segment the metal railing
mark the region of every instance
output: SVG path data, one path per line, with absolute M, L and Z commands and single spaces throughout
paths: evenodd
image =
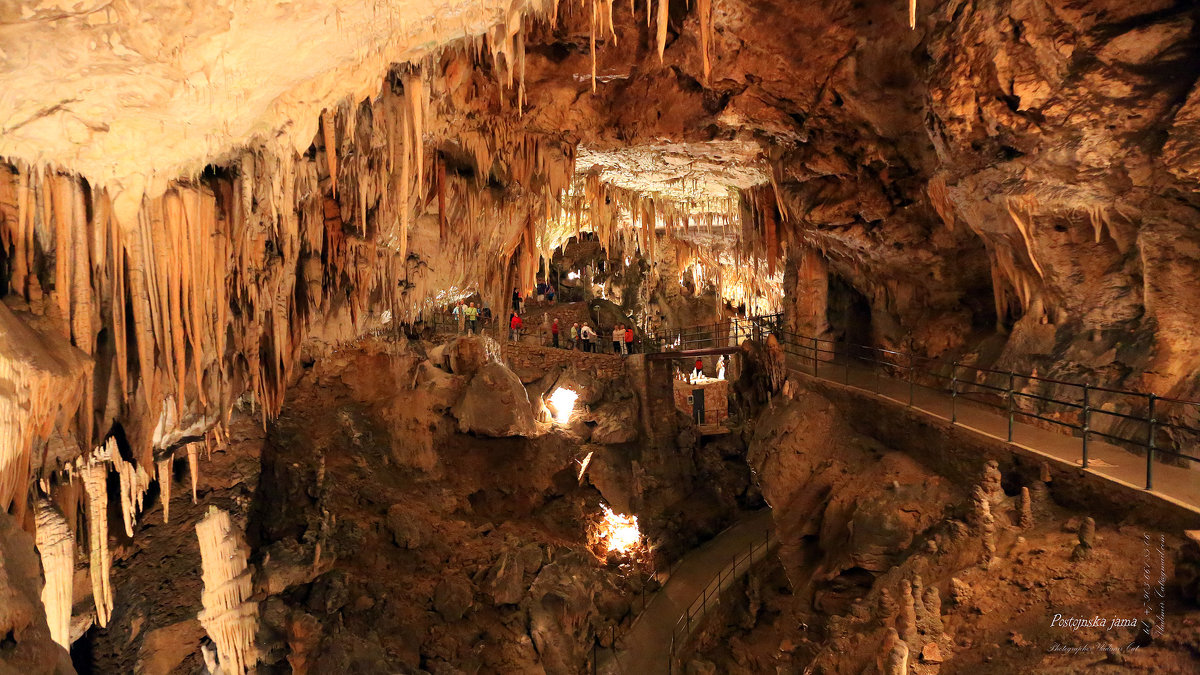
M 862 365 L 874 376 L 877 391 L 884 376 L 907 386 L 907 405 L 912 408 L 917 389 L 942 393 L 950 398 L 950 422 L 959 425 L 960 400 L 999 411 L 1007 420 L 1007 442 L 1012 442 L 1016 420 L 1037 420 L 1080 438 L 1080 465 L 1087 469 L 1091 461 L 1091 441 L 1098 437 L 1135 454 L 1145 453 L 1145 489 L 1154 489 L 1154 459 L 1183 463 L 1200 460 L 1191 450 L 1200 438 L 1200 427 L 1187 424 L 1187 419 L 1200 420 L 1200 402 L 1179 399 L 1028 374 L 981 367 L 955 361 L 947 362 L 893 350 L 818 338 L 780 330 L 774 333 L 786 352 L 817 376 L 850 384 L 852 368 Z
M 776 314 L 759 317 L 744 318 L 734 317 L 724 321 L 704 325 L 649 334 L 644 341 L 646 353 L 660 353 L 722 347 L 735 347 L 744 339 L 762 340 L 771 333 L 779 330 L 783 315 Z
M 672 630 L 668 661 L 668 675 L 674 671 L 677 654 L 691 636 L 695 627 L 699 626 L 710 609 L 720 603 L 721 593 L 729 588 L 737 577 L 738 570 L 745 574 L 753 564 L 763 559 L 769 550 L 779 542 L 771 529 L 767 529 L 762 536 L 752 541 L 748 549 L 733 557 L 731 564 L 721 570 L 703 590 L 700 596 L 693 601 L 679 618 Z

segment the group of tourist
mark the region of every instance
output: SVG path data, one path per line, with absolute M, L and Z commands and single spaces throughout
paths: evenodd
M 474 302 L 466 303 L 460 299 L 451 311 L 456 318 L 460 334 L 467 332 L 474 334 L 479 334 L 481 321 L 485 324 L 490 323 L 492 316 L 490 308 L 485 305 L 481 308 L 477 308 Z

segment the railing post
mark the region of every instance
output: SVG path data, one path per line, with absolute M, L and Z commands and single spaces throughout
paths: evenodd
M 1082 420 L 1081 424 L 1082 430 L 1082 454 L 1081 465 L 1083 469 L 1087 469 L 1089 465 L 1089 453 L 1090 409 L 1090 388 L 1089 384 L 1085 382 L 1083 386 L 1083 397 Z
M 914 355 L 910 352 L 908 355 L 908 382 L 909 386 L 908 407 L 911 408 L 914 403 L 915 364 L 914 363 Z
M 850 348 L 850 343 L 846 341 L 843 358 L 845 371 L 844 372 L 844 384 L 848 386 L 849 384 L 849 364 L 850 360 L 849 356 Z
M 814 377 L 819 376 L 819 351 L 818 340 L 815 336 L 812 338 L 813 346 L 813 359 Z
M 952 383 L 952 391 L 951 395 L 952 403 L 951 420 L 952 424 L 957 424 L 957 414 L 956 401 L 958 393 L 957 390 L 957 361 L 952 362 L 952 375 L 951 379 Z
M 1153 490 L 1153 462 L 1156 440 L 1155 442 L 1156 421 L 1156 394 L 1149 394 L 1148 417 L 1148 431 L 1147 454 L 1146 477 L 1146 490 Z
M 1011 443 L 1013 441 L 1014 419 L 1014 405 L 1015 375 L 1014 371 L 1010 370 L 1007 391 L 1008 424 L 1007 441 Z

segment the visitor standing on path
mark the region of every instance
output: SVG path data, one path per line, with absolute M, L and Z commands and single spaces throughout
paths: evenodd
M 553 284 L 549 283 L 548 282 L 546 292 L 546 298 L 549 303 L 552 304 L 555 302 L 556 290 Z
M 509 337 L 510 341 L 515 341 L 519 338 L 520 332 L 523 326 L 523 322 L 518 314 L 514 312 L 511 316 L 510 323 L 510 330 Z
M 521 308 L 521 296 L 517 287 L 514 287 L 512 297 L 512 311 L 515 313 L 519 313 Z
M 623 343 L 624 331 L 621 325 L 617 324 L 614 328 L 612 333 L 613 353 L 617 354 L 621 352 L 621 346 Z
M 464 304 L 462 300 L 459 300 L 453 308 L 453 313 L 457 320 L 457 329 L 459 334 L 465 333 L 465 322 L 466 316 Z
M 581 349 L 579 329 L 579 325 L 576 321 L 572 326 L 570 330 L 570 348 L 578 350 Z
M 470 332 L 473 334 L 479 334 L 478 321 L 479 310 L 475 306 L 474 302 L 471 302 L 464 312 L 468 323 Z
M 624 345 L 625 349 L 623 353 L 627 355 L 633 353 L 634 353 L 633 340 L 634 342 L 634 332 L 631 326 L 627 326 L 625 330 L 624 339 Z
M 588 352 L 593 352 L 593 345 L 592 341 L 594 333 L 590 325 L 585 323 L 581 329 L 581 335 L 583 342 L 583 351 Z
M 559 322 L 557 318 L 555 318 L 551 326 L 552 342 L 552 346 L 555 348 L 559 348 Z
M 694 366 L 694 370 L 692 374 L 693 381 L 703 376 L 703 363 L 701 358 L 697 357 Z

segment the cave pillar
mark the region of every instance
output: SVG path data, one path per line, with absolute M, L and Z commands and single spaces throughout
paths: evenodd
M 785 312 L 790 314 L 789 323 L 794 331 L 805 336 L 822 337 L 829 329 L 827 316 L 828 304 L 829 276 L 827 262 L 818 250 L 804 246 L 797 255 L 789 256 L 789 260 L 786 281 L 785 295 L 791 302 L 785 302 Z

